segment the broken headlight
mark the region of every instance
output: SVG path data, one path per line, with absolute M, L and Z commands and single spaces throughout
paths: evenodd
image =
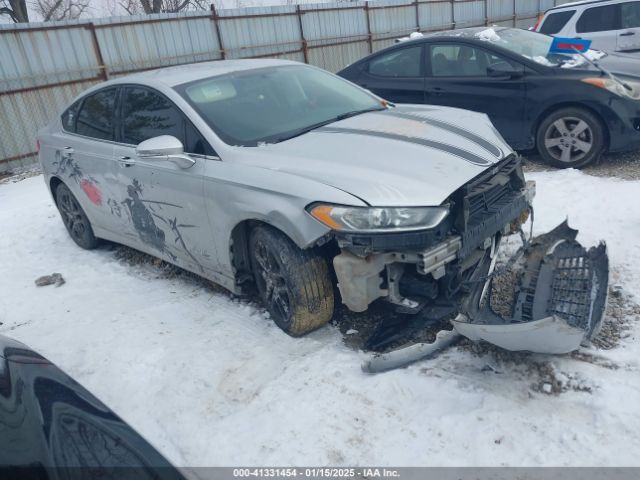
M 411 231 L 428 229 L 436 227 L 447 217 L 449 210 L 448 206 L 430 207 L 355 207 L 321 204 L 314 204 L 307 208 L 308 212 L 316 219 L 333 230 L 364 233 L 377 233 Z

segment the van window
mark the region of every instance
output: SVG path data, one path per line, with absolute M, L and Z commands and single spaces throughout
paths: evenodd
M 597 7 L 593 7 L 585 10 L 577 22 L 576 27 L 576 33 L 584 33 L 616 30 L 620 29 L 620 4 L 614 4 Z
M 629 2 L 621 4 L 621 11 L 622 28 L 635 28 L 640 27 L 640 2 L 636 1 L 637 2 Z
M 573 16 L 577 10 L 568 10 L 566 11 L 554 12 L 549 14 L 546 18 L 543 23 L 539 28 L 538 31 L 543 34 L 547 34 L 551 35 L 556 34 L 562 30 L 567 23 Z

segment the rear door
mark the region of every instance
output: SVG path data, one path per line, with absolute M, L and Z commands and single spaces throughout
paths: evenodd
M 494 125 L 510 145 L 517 146 L 528 139 L 528 126 L 525 120 L 526 89 L 523 65 L 485 49 L 468 44 L 451 42 L 437 42 L 427 46 L 427 73 L 425 92 L 425 103 L 455 107 L 485 113 L 489 116 Z M 499 70 L 506 72 L 502 75 Z
M 424 103 L 424 74 L 423 47 L 420 43 L 409 45 L 383 52 L 371 58 L 364 67 L 356 81 L 360 85 L 387 100 L 398 103 Z
M 115 174 L 119 185 L 118 197 L 112 202 L 113 214 L 120 222 L 130 241 L 136 244 L 140 249 L 202 275 L 215 265 L 216 259 L 212 253 L 213 243 L 203 195 L 203 174 L 206 161 L 219 161 L 211 147 L 178 107 L 160 92 L 144 86 L 128 85 L 123 87 L 121 94 L 120 122 L 117 135 L 118 141 L 114 151 L 117 166 Z M 197 162 L 189 168 L 183 168 L 169 160 L 139 158 L 136 154 L 136 146 L 143 141 L 162 135 L 171 135 L 180 140 L 188 154 Z
M 621 11 L 619 3 L 597 6 L 585 8 L 577 19 L 575 27 L 577 37 L 592 40 L 592 48 L 612 52 L 616 51 L 617 47 L 617 39 L 621 29 Z
M 67 110 L 62 117 L 62 132 L 54 137 L 54 169 L 52 173 L 63 181 L 71 190 L 80 203 L 92 224 L 96 235 L 100 235 L 100 229 L 112 231 L 113 227 L 106 203 L 112 191 L 112 183 L 108 173 L 112 170 L 115 126 L 115 114 L 118 91 L 118 87 L 110 87 L 90 94 L 79 101 Z
M 617 35 L 617 50 L 625 52 L 640 50 L 640 1 L 620 3 L 621 15 L 621 29 Z

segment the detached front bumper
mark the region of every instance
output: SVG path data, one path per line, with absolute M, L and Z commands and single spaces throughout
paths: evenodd
M 456 331 L 474 341 L 483 340 L 511 351 L 526 351 L 557 354 L 574 351 L 586 340 L 590 340 L 599 332 L 606 308 L 609 278 L 609 270 L 606 246 L 603 242 L 587 250 L 575 240 L 578 232 L 572 229 L 565 222 L 553 230 L 535 239 L 527 250 L 524 264 L 519 272 L 518 283 L 514 287 L 514 305 L 510 316 L 500 315 L 491 308 L 491 282 L 497 277 L 492 275 L 490 262 L 484 262 L 471 277 L 479 280 L 461 306 L 459 316 L 452 322 Z M 487 281 L 480 281 L 487 276 Z

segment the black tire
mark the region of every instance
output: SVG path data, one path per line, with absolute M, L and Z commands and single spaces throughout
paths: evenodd
M 61 215 L 64 224 L 69 234 L 76 244 L 82 248 L 89 250 L 96 248 L 99 242 L 94 233 L 90 223 L 85 213 L 76 198 L 65 184 L 59 184 L 55 191 L 56 205 Z
M 598 117 L 586 109 L 575 107 L 570 107 L 556 110 L 543 119 L 538 128 L 536 138 L 536 143 L 540 156 L 548 163 L 557 168 L 582 168 L 598 160 L 604 151 L 605 145 L 605 128 Z
M 301 336 L 326 324 L 332 319 L 334 308 L 334 293 L 326 260 L 312 250 L 301 250 L 284 234 L 272 228 L 259 226 L 251 232 L 249 244 L 252 269 L 259 296 L 276 324 L 284 331 L 294 337 Z

